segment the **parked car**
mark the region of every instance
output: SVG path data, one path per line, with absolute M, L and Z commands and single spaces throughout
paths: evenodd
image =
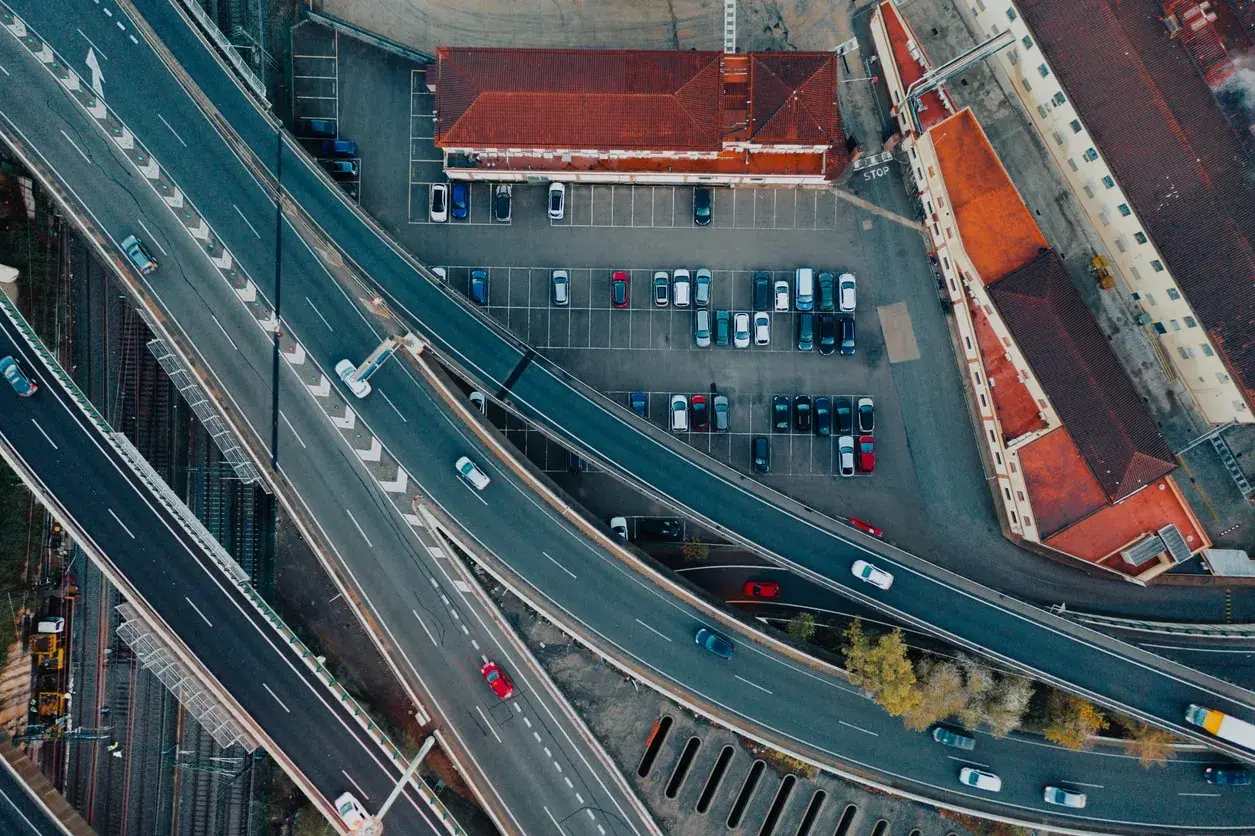
M 498 222 L 509 222 L 511 218 L 512 186 L 502 184 L 496 187 L 493 199 L 493 208 L 494 216 Z
M 754 337 L 755 345 L 760 346 L 768 346 L 770 343 L 770 314 L 761 311 L 754 314 Z
M 863 434 L 858 437 L 857 446 L 857 467 L 860 472 L 869 474 L 874 472 L 875 464 L 875 450 L 874 437 L 869 434 Z
M 688 410 L 688 403 L 687 396 L 683 395 L 673 395 L 670 400 L 671 420 L 671 430 L 674 432 L 687 432 L 689 429 Z
M 158 263 L 152 257 L 143 244 L 134 234 L 124 239 L 121 243 L 122 248 L 133 265 L 142 275 L 148 275 L 154 272 L 158 267 Z
M 840 355 L 849 356 L 855 354 L 855 323 L 852 317 L 845 316 L 840 318 L 839 322 L 840 326 Z
M 794 397 L 793 404 L 794 427 L 798 432 L 809 433 L 812 428 L 812 402 L 810 396 L 806 395 L 798 395 Z
M 767 437 L 761 436 L 757 436 L 752 439 L 752 460 L 753 470 L 758 473 L 765 474 L 770 472 L 771 455 L 770 448 L 770 441 Z
M 334 804 L 335 808 L 343 824 L 351 830 L 355 830 L 367 823 L 370 817 L 364 807 L 356 797 L 351 792 L 346 792 L 336 798 Z
M 734 317 L 734 347 L 740 349 L 748 348 L 750 344 L 750 315 L 745 312 L 737 312 Z
M 648 395 L 644 392 L 631 392 L 628 396 L 628 403 L 630 408 L 637 414 L 642 417 L 648 418 Z
M 708 268 L 698 268 L 695 274 L 694 285 L 694 304 L 699 307 L 709 307 L 712 293 L 712 282 L 713 278 L 712 273 Z
M 723 658 L 728 659 L 733 655 L 734 647 L 731 641 L 708 627 L 702 627 L 695 634 L 696 643 L 707 650 Z
M 753 274 L 752 281 L 753 308 L 756 312 L 769 310 L 772 305 L 771 296 L 771 274 L 766 271 L 757 271 Z
M 854 275 L 850 273 L 844 273 L 840 275 L 839 284 L 839 303 L 840 311 L 844 313 L 854 313 L 856 309 L 856 280 Z
M 678 268 L 673 271 L 673 287 L 672 292 L 673 304 L 677 307 L 689 307 L 692 299 L 690 274 L 688 270 L 684 268 Z
M 1077 809 L 1083 809 L 1087 803 L 1087 795 L 1082 792 L 1055 786 L 1045 786 L 1043 793 L 1044 801 L 1051 804 Z
M 772 410 L 773 432 L 788 432 L 790 425 L 790 401 L 787 395 L 775 395 L 772 399 Z
M 743 586 L 743 593 L 746 597 L 768 599 L 773 599 L 778 597 L 780 590 L 780 586 L 777 582 L 767 581 L 746 581 Z
M 814 399 L 814 422 L 816 434 L 822 437 L 826 437 L 831 435 L 832 425 L 832 402 L 830 398 L 825 396 L 821 396 Z
M 14 357 L 6 356 L 0 359 L 0 372 L 10 384 L 19 397 L 31 397 L 39 388 L 21 369 Z
M 652 284 L 654 305 L 657 307 L 664 307 L 668 306 L 670 297 L 670 279 L 667 271 L 655 271 Z
M 714 429 L 717 432 L 727 432 L 729 428 L 729 400 L 727 396 L 722 394 L 716 394 L 712 400 L 712 406 Z
M 794 308 L 799 311 L 812 311 L 814 307 L 814 274 L 812 268 L 806 267 L 800 267 L 795 271 L 794 294 Z
M 711 332 L 710 317 L 711 311 L 707 308 L 699 308 L 694 311 L 694 336 L 697 347 L 709 347 L 711 344 Z
M 367 381 L 355 379 L 356 365 L 348 359 L 342 359 L 335 365 L 334 370 L 339 379 L 344 383 L 357 398 L 362 399 L 369 395 L 372 390 L 371 384 Z
M 304 118 L 299 120 L 298 125 L 298 129 L 303 136 L 308 137 L 334 138 L 337 133 L 337 123 L 333 120 Z
M 712 196 L 711 191 L 708 187 L 701 186 L 694 188 L 694 223 L 698 226 L 710 226 L 712 218 Z
M 551 278 L 552 301 L 555 306 L 565 307 L 570 305 L 570 281 L 568 271 L 561 269 L 553 270 Z
M 838 465 L 840 475 L 844 477 L 852 477 L 855 473 L 855 456 L 854 441 L 851 435 L 843 435 L 838 438 Z
M 627 542 L 629 538 L 627 519 L 622 516 L 614 516 L 609 521 L 609 527 L 614 535 L 623 542 Z
M 457 181 L 452 184 L 450 195 L 450 208 L 451 214 L 454 219 L 464 219 L 468 217 L 469 213 L 469 184 L 463 181 Z
M 456 461 L 455 466 L 458 473 L 474 488 L 479 491 L 483 491 L 490 483 L 490 478 L 474 463 L 466 456 L 462 456 Z
M 851 572 L 857 578 L 884 590 L 888 590 L 893 582 L 893 576 L 888 572 L 860 558 L 852 563 Z
M 1209 766 L 1203 770 L 1204 778 L 1208 784 L 1228 786 L 1243 786 L 1252 784 L 1252 777 L 1250 769 L 1244 766 L 1233 764 L 1231 765 Z
M 486 396 L 481 392 L 476 390 L 469 393 L 468 399 L 480 414 L 486 415 Z
M 552 182 L 549 187 L 548 194 L 548 218 L 555 220 L 560 220 L 564 218 L 565 199 L 566 189 L 564 184 L 560 182 Z
M 611 278 L 611 303 L 614 308 L 623 309 L 628 307 L 629 303 L 629 274 L 625 271 L 614 271 Z
M 352 177 L 358 175 L 358 161 L 354 160 L 329 160 L 325 162 L 327 170 L 337 179 Z
M 489 294 L 488 279 L 487 271 L 481 268 L 477 268 L 471 271 L 470 292 L 470 297 L 473 302 L 482 306 L 488 305 Z
M 819 351 L 822 356 L 830 356 L 835 353 L 837 337 L 837 324 L 833 313 L 822 313 L 818 315 L 820 336 Z
M 875 422 L 874 402 L 871 397 L 865 396 L 859 398 L 857 402 L 857 406 L 858 428 L 860 433 L 873 433 Z
M 834 409 L 836 417 L 836 435 L 853 435 L 853 418 L 850 399 L 846 397 L 837 397 L 834 401 Z
M 325 156 L 353 158 L 358 156 L 358 149 L 355 141 L 344 139 L 329 139 L 320 143 L 319 148 L 321 154 Z
M 787 280 L 777 280 L 774 284 L 774 310 L 777 312 L 788 312 L 790 303 L 789 294 L 789 285 Z
M 708 430 L 709 424 L 709 413 L 707 396 L 703 394 L 693 394 L 690 399 L 690 406 L 692 430 L 696 432 L 704 432 Z
M 808 312 L 806 313 L 801 313 L 797 315 L 797 347 L 799 351 L 811 351 L 814 347 L 814 314 Z
M 975 738 L 968 734 L 946 726 L 939 725 L 933 728 L 931 735 L 936 742 L 963 750 L 970 751 L 974 749 L 976 744 Z
M 731 335 L 731 319 L 730 312 L 726 310 L 717 310 L 715 316 L 715 341 L 717 346 L 726 346 L 729 344 Z
M 432 222 L 441 223 L 448 221 L 448 205 L 449 185 L 445 183 L 432 183 L 429 187 L 430 218 Z
M 961 783 L 979 789 L 991 792 L 999 792 L 1001 788 L 1001 779 L 996 775 L 969 767 L 964 767 L 960 770 L 959 779 Z
M 823 272 L 818 275 L 816 280 L 818 291 L 818 301 L 817 310 L 824 312 L 832 312 L 835 308 L 835 280 L 832 274 L 827 272 Z
M 850 526 L 862 532 L 878 538 L 883 538 L 884 534 L 883 530 L 857 518 L 849 518 L 848 522 Z
M 645 518 L 637 520 L 636 529 L 637 539 L 648 539 L 672 541 L 681 541 L 683 534 L 682 520 L 671 518 Z

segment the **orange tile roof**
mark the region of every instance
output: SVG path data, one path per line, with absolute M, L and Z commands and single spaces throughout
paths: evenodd
M 1021 470 L 1027 486 L 1037 528 L 1044 539 L 1089 516 L 1106 504 L 1106 496 L 1086 464 L 1066 428 L 1060 427 L 1018 450 Z
M 933 140 L 965 251 L 986 285 L 994 282 L 1035 258 L 1047 243 L 970 109 L 966 108 L 928 131 Z
M 751 141 L 766 144 L 829 144 L 840 132 L 836 103 L 836 62 L 833 53 L 750 53 L 750 107 Z
M 1024 383 L 1020 381 L 1018 373 L 983 310 L 972 307 L 972 316 L 986 375 L 991 385 L 991 393 L 996 414 L 1006 443 L 1026 434 L 1043 429 L 1048 425 L 1040 416 L 1042 409 Z
M 831 180 L 839 173 L 843 165 L 833 170 L 827 154 L 818 152 L 802 153 L 746 154 L 740 151 L 723 151 L 713 157 L 699 159 L 655 157 L 651 158 L 631 157 L 599 158 L 574 156 L 568 161 L 552 155 L 547 158 L 540 155 L 512 154 L 508 156 L 482 159 L 473 166 L 460 165 L 453 159 L 445 166 L 448 171 L 456 171 L 463 168 L 547 172 L 577 172 L 581 171 L 635 173 L 653 172 L 696 173 L 716 175 L 736 175 L 741 174 L 822 177 Z
M 1128 572 L 1132 570 L 1115 552 L 1126 547 L 1146 534 L 1154 532 L 1169 524 L 1175 524 L 1192 552 L 1211 546 L 1206 533 L 1180 493 L 1172 477 L 1168 475 L 1119 504 L 1107 507 L 1044 541 L 1048 546 L 1092 562 L 1101 562 L 1110 568 Z
M 931 66 L 931 62 L 893 3 L 886 0 L 879 7 L 892 50 L 895 63 L 904 88 L 908 88 L 925 74 L 925 66 Z M 923 95 L 920 100 L 919 121 L 925 130 L 939 123 L 953 113 L 954 108 L 943 101 L 942 87 Z M 923 58 L 923 64 L 913 56 L 908 45 L 910 41 L 914 41 L 916 49 Z

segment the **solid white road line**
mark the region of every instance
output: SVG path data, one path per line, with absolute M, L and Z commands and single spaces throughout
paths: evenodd
M 559 834 L 565 834 L 565 832 L 562 828 L 549 810 L 547 806 L 544 806 L 543 808 L 546 814 L 550 819 L 553 824 L 557 830 Z
M 22 819 L 27 825 L 31 833 L 40 833 L 40 828 L 33 823 L 21 810 L 9 795 L 0 790 L 0 797 L 3 797 L 9 805 Z
M 308 449 L 307 445 L 305 444 L 284 412 L 280 409 L 280 415 L 297 441 L 301 444 L 302 448 Z
M 307 302 L 328 329 L 334 333 L 334 329 L 314 304 L 308 297 L 305 297 Z
M 434 645 L 438 647 L 439 645 L 436 639 L 421 617 L 417 612 L 418 611 L 412 609 L 413 614 L 420 624 Z
M 80 155 L 83 159 L 89 163 L 91 163 L 90 159 L 84 152 L 69 136 L 64 129 L 60 129 L 63 136 Z
M 370 796 L 362 788 L 345 770 L 340 770 L 345 777 L 354 787 L 358 792 L 360 799 L 366 801 L 370 800 Z
M 350 510 L 346 508 L 346 513 L 357 529 L 362 538 L 367 544 L 369 548 L 373 548 L 373 545 L 360 525 Z
M 215 315 L 211 314 L 211 317 L 220 330 L 234 349 L 238 352 L 239 350 L 237 345 L 222 325 Z
M 189 597 L 185 596 L 185 600 L 197 613 L 206 623 L 206 624 L 212 628 L 214 626 L 211 622 Z
M 79 28 L 76 28 L 76 30 L 90 46 L 94 48 L 96 53 L 106 60 L 108 60 L 108 56 Z
M 477 704 L 476 710 L 480 715 L 488 729 L 496 739 L 499 744 L 504 743 L 489 720 L 481 708 Z
M 878 733 L 865 729 L 842 720 L 837 720 L 840 724 L 864 733 L 873 736 L 879 736 Z
M 770 695 L 772 691 L 739 675 L 734 675 L 735 678 Z
M 241 218 L 249 227 L 257 238 L 261 241 L 261 236 L 257 230 L 244 214 L 240 208 L 236 204 L 232 203 L 233 208 Z
M 542 554 L 555 565 L 567 574 L 573 579 L 577 579 L 577 576 L 572 572 L 547 553 L 542 550 Z
M 974 766 L 985 769 L 991 769 L 992 767 L 986 764 L 965 759 L 950 755 L 947 755 L 948 758 L 957 762 Z
M 1097 789 L 1103 789 L 1104 785 L 1075 781 L 1064 781 L 1060 783 L 1072 785 L 1076 785 L 1094 788 Z
M 108 509 L 109 513 L 115 520 L 126 532 L 132 539 L 136 539 L 134 534 L 130 530 L 117 516 L 112 509 Z
M 187 148 L 187 144 L 178 133 L 162 115 L 158 112 L 158 117 L 163 123 L 183 146 Z
M 1222 795 L 1218 793 L 1202 793 L 1180 792 L 1179 791 L 1178 796 L 1199 797 L 1219 797 Z
M 168 253 L 160 243 L 156 240 L 156 236 L 152 232 L 140 218 L 136 218 L 137 222 L 144 230 L 147 235 L 149 242 L 156 246 L 163 256 L 168 255 Z
M 269 687 L 266 683 L 262 683 L 264 688 L 287 713 L 291 713 L 290 709 L 287 707 Z
M 387 396 L 382 390 L 377 390 L 380 395 L 393 409 L 396 412 L 403 422 L 408 423 L 408 420 L 405 416 Z
M 0 65 L 0 72 L 3 72 L 4 75 L 9 76 L 11 75 L 9 71 L 2 65 Z
M 1218 648 L 1195 647 L 1171 645 L 1144 643 L 1139 644 L 1145 648 L 1169 649 L 1203 653 L 1240 654 L 1250 655 L 1255 654 L 1255 648 L 1236 649 Z
M 55 450 L 59 449 L 57 445 L 53 442 L 46 432 L 34 418 L 30 420 L 53 448 Z
M 654 634 L 671 643 L 672 639 L 639 619 L 635 619 L 636 623 L 637 623 L 654 633 Z

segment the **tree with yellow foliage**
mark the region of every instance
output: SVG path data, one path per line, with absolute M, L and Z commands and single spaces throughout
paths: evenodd
M 1047 719 L 1043 732 L 1047 740 L 1067 748 L 1080 750 L 1089 747 L 1091 737 L 1107 729 L 1109 725 L 1107 718 L 1098 708 L 1087 700 L 1061 691 L 1052 690 L 1047 699 Z
M 863 632 L 860 620 L 855 619 L 844 632 L 845 644 L 843 651 L 847 671 L 853 683 L 866 691 L 893 716 L 901 716 L 917 708 L 922 697 L 916 686 L 917 682 L 912 664 L 906 653 L 906 647 L 900 628 L 873 640 Z

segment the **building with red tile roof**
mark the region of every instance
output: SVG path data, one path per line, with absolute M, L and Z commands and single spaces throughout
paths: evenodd
M 445 152 L 447 173 L 456 179 L 515 180 L 537 177 L 590 182 L 825 184 L 839 177 L 849 159 L 836 102 L 836 56 L 831 53 L 728 53 L 683 51 L 502 49 L 440 47 L 428 78 L 436 97 L 435 144 Z

